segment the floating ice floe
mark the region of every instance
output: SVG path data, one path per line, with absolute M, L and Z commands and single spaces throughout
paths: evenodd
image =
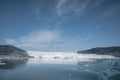
M 5 63 L 1 63 L 0 61 L 0 65 L 5 65 Z

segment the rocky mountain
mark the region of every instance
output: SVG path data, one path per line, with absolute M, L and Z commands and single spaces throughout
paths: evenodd
M 112 55 L 118 57 L 120 57 L 120 46 L 115 46 L 111 47 L 99 47 L 86 50 L 79 51 L 76 53 L 82 53 L 95 54 L 108 55 Z
M 27 52 L 23 50 L 13 46 L 9 45 L 0 45 L 0 56 L 6 56 L 19 57 L 28 57 L 28 56 Z

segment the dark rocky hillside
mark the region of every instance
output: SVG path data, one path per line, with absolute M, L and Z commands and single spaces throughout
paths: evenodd
M 8 56 L 21 57 L 28 57 L 28 56 L 27 52 L 23 50 L 13 46 L 9 45 L 0 45 L 0 56 Z
M 82 53 L 95 54 L 107 55 L 111 55 L 115 56 L 120 57 L 120 46 L 115 46 L 113 47 L 99 47 L 86 50 L 80 51 L 78 51 L 78 53 Z

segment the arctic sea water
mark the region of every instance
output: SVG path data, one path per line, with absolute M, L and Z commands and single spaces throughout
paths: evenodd
M 28 51 L 28 52 L 30 56 L 34 56 L 35 57 L 28 60 L 27 59 L 23 60 L 4 60 L 0 62 L 6 63 L 3 65 L 4 64 L 0 64 L 0 80 L 120 80 L 120 62 L 119 58 L 114 57 L 109 55 L 105 55 L 87 54 L 79 54 L 71 52 L 68 53 L 64 52 L 44 52 Z

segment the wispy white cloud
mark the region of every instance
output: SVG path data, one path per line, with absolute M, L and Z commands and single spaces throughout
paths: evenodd
M 73 15 L 75 14 L 76 16 L 77 14 L 80 15 L 84 13 L 88 10 L 92 8 L 98 7 L 99 6 L 104 2 L 107 0 L 93 0 L 95 1 L 91 0 L 58 0 L 56 7 L 56 12 L 58 16 L 67 16 L 69 13 L 71 17 Z
M 41 30 L 39 31 L 32 32 L 21 37 L 17 39 L 8 38 L 6 39 L 5 40 L 7 44 L 13 45 L 26 49 L 30 50 L 34 50 L 49 51 L 55 51 L 55 50 L 59 51 L 63 51 L 67 49 L 68 51 L 69 49 L 69 47 L 80 45 L 78 44 L 81 42 L 80 38 L 83 39 L 79 36 L 65 36 L 60 33 L 62 32 L 50 30 Z
M 7 38 L 6 40 L 5 38 L 5 42 L 8 44 L 12 44 L 13 45 L 18 44 L 18 42 L 12 39 Z
M 58 0 L 57 3 L 57 4 L 55 8 L 57 17 L 57 19 L 61 18 L 60 19 L 56 24 L 56 25 L 55 29 L 57 26 L 57 28 L 66 21 L 69 20 L 71 19 L 69 18 L 78 17 L 76 16 L 81 16 L 87 12 L 88 10 L 98 7 L 107 0 L 93 0 L 95 1 L 91 0 Z
M 34 17 L 36 20 L 37 21 L 41 20 L 40 19 L 40 15 L 41 11 L 40 10 L 41 6 L 40 2 L 42 1 L 40 0 L 32 0 L 32 5 L 31 3 L 32 8 L 32 12 Z
M 94 37 L 95 33 L 90 33 L 91 34 L 87 35 L 87 38 L 86 36 L 84 40 L 87 41 L 88 41 Z
M 38 32 L 31 33 L 26 36 L 25 36 L 20 39 L 22 43 L 35 43 L 33 44 L 38 43 L 36 44 L 41 43 L 49 42 L 56 39 L 58 36 L 58 34 L 56 32 L 52 31 L 36 31 Z
M 90 7 L 93 8 L 98 7 L 106 1 L 108 0 L 93 0 L 95 1 L 91 0 L 91 3 L 94 3 L 90 5 L 92 6 Z
M 7 44 L 18 46 L 18 47 L 23 48 L 29 50 L 33 50 L 48 51 L 73 51 L 78 50 L 79 46 L 85 44 L 86 41 L 91 39 L 93 36 L 94 35 L 83 36 L 79 34 L 79 35 L 64 36 L 64 34 L 58 31 L 48 30 L 41 30 L 43 31 L 38 31 L 32 32 L 17 39 L 8 38 L 5 40 Z
M 53 42 L 60 37 L 59 33 L 55 31 L 49 30 L 43 30 L 41 31 L 36 31 L 28 34 L 24 36 L 23 36 L 16 40 L 9 38 L 8 38 L 5 40 L 7 44 L 10 44 L 15 45 L 21 47 L 34 47 L 32 48 L 40 47 L 38 48 L 43 47 L 48 46 L 46 45 L 52 42 Z
M 65 5 L 65 3 L 69 0 L 58 0 L 56 7 L 56 11 L 58 16 L 61 16 L 64 10 L 63 9 L 65 8 L 60 8 Z

